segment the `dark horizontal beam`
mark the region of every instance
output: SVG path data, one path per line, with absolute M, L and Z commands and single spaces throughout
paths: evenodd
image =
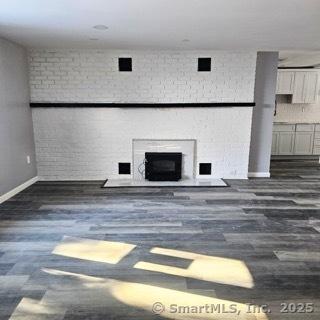
M 75 103 L 71 102 L 69 103 L 65 102 L 61 103 L 39 103 L 33 102 L 29 104 L 31 108 L 184 108 L 193 107 L 197 108 L 206 107 L 254 107 L 256 103 L 252 102 L 224 102 L 202 103 Z
M 278 67 L 278 69 L 313 69 L 316 67 L 312 66 L 299 66 L 293 67 L 294 66 L 290 67 Z

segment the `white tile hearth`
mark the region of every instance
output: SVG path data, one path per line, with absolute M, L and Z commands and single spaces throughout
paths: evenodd
M 179 181 L 153 181 L 143 180 L 121 179 L 108 179 L 105 183 L 103 187 L 106 188 L 129 187 L 227 187 L 228 185 L 221 179 L 210 179 L 212 180 L 204 179 L 183 179 Z

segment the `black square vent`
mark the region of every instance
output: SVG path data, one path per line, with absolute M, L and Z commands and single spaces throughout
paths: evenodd
M 131 174 L 131 164 L 129 163 L 118 163 L 119 173 L 120 174 Z
M 201 72 L 210 72 L 211 70 L 211 58 L 209 57 L 201 57 L 203 58 L 198 58 L 198 71 Z
M 119 71 L 122 72 L 131 72 L 132 70 L 132 58 L 125 58 L 123 57 L 118 59 L 119 67 Z
M 199 175 L 211 175 L 211 163 L 200 163 L 199 166 Z

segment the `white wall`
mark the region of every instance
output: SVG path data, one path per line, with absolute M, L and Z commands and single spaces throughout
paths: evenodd
M 201 51 L 197 52 L 189 51 L 135 51 L 95 50 L 30 50 L 30 71 L 31 101 L 36 102 L 51 102 L 55 101 L 78 102 L 215 102 L 253 102 L 254 77 L 256 56 L 256 52 L 229 52 Z M 118 72 L 118 60 L 120 56 L 133 57 L 133 72 Z M 197 57 L 212 57 L 212 72 L 197 72 Z
M 209 108 L 125 109 L 83 108 L 33 109 L 33 117 L 39 175 L 46 180 L 77 179 L 102 179 L 124 177 L 118 175 L 118 162 L 132 162 L 132 139 L 197 139 L 197 162 L 213 162 L 213 177 L 236 178 L 247 178 L 252 108 Z M 30 69 L 31 101 L 36 102 L 232 102 L 252 102 L 254 93 L 256 53 L 250 52 L 195 52 L 185 51 L 177 52 L 163 51 L 157 52 L 147 51 L 69 50 L 31 50 L 30 55 Z M 133 60 L 133 73 L 118 73 L 118 56 L 131 56 Z M 197 57 L 212 57 L 212 72 L 197 72 Z
M 4 39 L 0 39 L 0 196 L 10 191 L 30 179 L 36 176 L 35 150 L 34 146 L 31 111 L 29 105 L 29 92 L 27 54 L 25 50 L 20 46 Z M 31 163 L 27 164 L 27 156 L 30 156 Z
M 277 103 L 277 113 L 274 118 L 274 122 L 282 122 L 305 123 L 309 122 L 314 123 L 320 123 L 320 90 L 316 104 L 299 104 Z

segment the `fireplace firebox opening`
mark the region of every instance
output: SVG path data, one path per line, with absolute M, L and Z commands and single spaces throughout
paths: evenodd
M 182 153 L 174 153 L 166 152 L 162 153 L 158 152 L 146 152 L 145 155 L 145 179 L 152 181 L 177 181 L 181 179 L 182 163 Z

